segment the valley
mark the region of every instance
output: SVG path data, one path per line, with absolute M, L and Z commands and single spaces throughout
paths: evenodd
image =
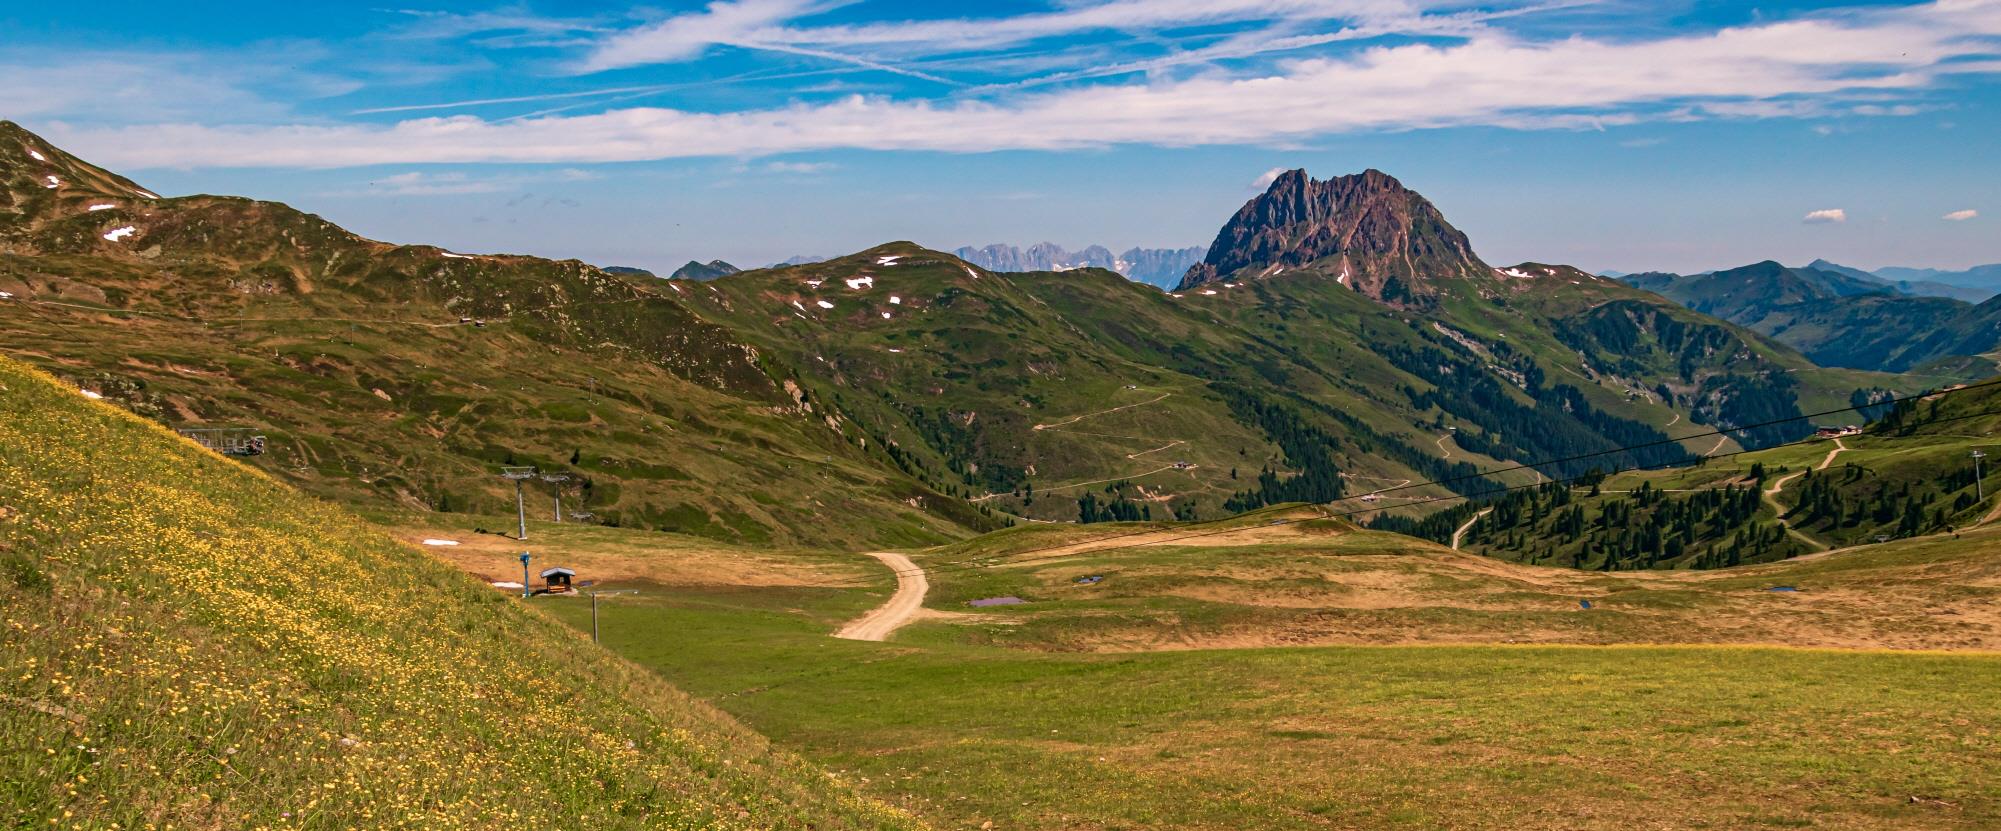
M 928 576 L 925 614 L 882 643 L 830 640 L 829 633 L 869 617 L 898 581 L 867 557 L 795 559 L 824 575 L 803 585 L 757 586 L 714 577 L 636 576 L 617 585 L 641 589 L 603 609 L 605 643 L 939 827 L 1316 827 L 1627 828 L 1636 812 L 1725 826 L 1810 823 L 1839 827 L 1961 827 L 2001 815 L 1985 758 L 1997 740 L 1984 717 L 2001 618 L 2000 526 L 1763 566 L 1713 571 L 1604 574 L 1497 562 L 1285 507 L 1199 530 L 1167 525 L 1026 528 L 908 555 Z M 690 541 L 620 529 L 632 553 L 674 550 Z M 534 529 L 554 552 L 599 531 L 542 524 Z M 587 628 L 587 603 L 550 597 L 538 608 Z M 971 599 L 1018 596 L 1022 604 L 975 608 Z M 1857 733 L 1872 737 L 1866 757 L 1843 750 Z M 420 525 L 400 536 L 453 534 L 456 529 Z M 503 576 L 512 562 L 498 551 L 487 567 Z M 1341 763 L 1282 764 L 1303 756 Z
M 903 240 L 756 270 L 694 260 L 667 279 L 641 269 L 372 241 L 284 204 L 218 196 L 160 197 L 9 122 L 0 126 L 0 641 L 31 670 L 0 677 L 0 805 L 14 825 L 99 827 L 1024 828 L 1979 828 L 2001 823 L 2001 498 L 1981 454 L 2001 449 L 2001 395 L 1976 304 L 1890 290 L 1834 268 L 1603 278 L 1560 263 L 1489 264 L 1433 202 L 1376 169 L 1324 180 L 1276 169 L 1201 252 L 1135 249 L 1112 264 L 1189 262 L 1175 279 L 1143 282 L 1045 247 L 939 252 Z M 227 457 L 190 440 L 206 429 L 260 437 Z

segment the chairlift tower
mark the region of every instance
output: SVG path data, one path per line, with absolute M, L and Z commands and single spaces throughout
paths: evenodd
M 525 481 L 536 476 L 536 469 L 531 466 L 505 466 L 500 469 L 500 475 L 504 478 L 514 481 L 517 491 L 518 540 L 526 540 L 525 501 Z
M 558 523 L 562 522 L 561 493 L 562 487 L 561 483 L 569 481 L 571 477 L 567 474 L 554 473 L 556 474 L 545 473 L 538 477 L 543 481 L 553 485 L 554 499 L 554 521 Z
M 1984 451 L 1974 450 L 1971 454 L 1976 466 L 1976 488 L 1978 500 L 1984 500 L 1984 482 L 1982 478 L 1982 461 L 1986 455 Z

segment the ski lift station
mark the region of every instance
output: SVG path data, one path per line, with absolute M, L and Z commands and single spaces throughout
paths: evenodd
M 255 456 L 265 453 L 266 437 L 253 428 L 227 427 L 223 428 L 178 428 L 176 432 L 215 452 L 232 456 Z

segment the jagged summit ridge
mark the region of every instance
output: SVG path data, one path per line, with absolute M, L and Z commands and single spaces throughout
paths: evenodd
M 1338 281 L 1379 300 L 1402 302 L 1431 294 L 1439 277 L 1478 277 L 1491 271 L 1474 253 L 1466 236 L 1450 225 L 1434 205 L 1390 175 L 1374 169 L 1326 180 L 1312 180 L 1302 168 L 1280 174 L 1265 192 L 1246 203 L 1222 228 L 1203 261 L 1189 268 L 1177 291 L 1232 277 L 1257 278 L 1310 267 L 1329 274 Z

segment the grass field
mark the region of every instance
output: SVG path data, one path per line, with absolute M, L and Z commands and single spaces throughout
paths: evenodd
M 0 358 L 0 655 L 0 827 L 70 829 L 431 828 L 914 828 L 917 824 L 781 751 L 728 717 L 360 520 L 114 407 L 90 401 L 7 358 Z
M 2001 748 L 2001 662 L 1991 656 L 1726 648 L 1425 646 L 1222 650 L 1109 655 L 1052 654 L 965 645 L 948 624 L 921 625 L 887 646 L 827 639 L 828 624 L 867 604 L 837 593 L 770 590 L 686 592 L 663 589 L 606 607 L 607 643 L 817 760 L 942 827 L 1065 828 L 1497 828 L 1982 827 L 2001 819 L 2001 774 L 1990 761 Z M 582 624 L 585 604 L 551 600 L 560 617 Z
M 2001 533 L 1902 542 L 1828 557 L 1704 573 L 1592 574 L 1500 563 L 1326 520 L 1271 526 L 1299 509 L 1275 509 L 1196 541 L 1171 526 L 1028 526 L 913 555 L 931 569 L 930 614 L 882 644 L 835 640 L 827 634 L 883 599 L 892 577 L 867 557 L 758 551 L 786 581 L 751 585 L 700 564 L 744 555 L 714 548 L 682 557 L 662 534 L 620 540 L 614 530 L 534 526 L 546 550 L 629 563 L 622 586 L 641 593 L 602 601 L 605 644 L 864 788 L 942 828 L 1564 828 L 1979 828 L 2001 823 L 2001 656 L 1996 656 Z M 531 602 L 581 629 L 589 626 L 588 600 L 545 596 Z M 966 599 L 1013 593 L 1028 604 L 975 611 Z M 1897 650 L 1798 648 L 1800 643 L 1914 647 Z M 1131 533 L 1116 551 L 1088 541 Z

